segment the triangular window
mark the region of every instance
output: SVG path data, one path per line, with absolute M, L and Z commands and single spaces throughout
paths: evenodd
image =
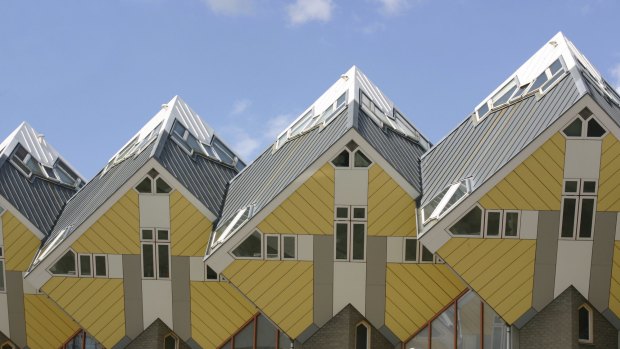
M 232 251 L 233 255 L 240 258 L 262 258 L 262 236 L 260 232 L 254 231 L 251 235 L 246 238 L 241 244 Z
M 457 235 L 480 235 L 482 230 L 482 210 L 479 206 L 475 206 L 449 229 L 452 234 Z
M 574 120 L 562 131 L 566 137 L 591 138 L 600 138 L 604 136 L 607 132 L 600 122 L 593 117 L 592 118 L 593 114 L 588 108 L 584 108 L 579 114 L 575 120 Z
M 359 151 L 355 152 L 354 159 L 354 167 L 359 168 L 365 168 L 370 166 L 372 162 L 360 151 L 358 150 Z
M 144 178 L 136 187 L 136 190 L 141 193 L 152 193 L 152 182 L 151 178 L 147 177 L 148 178 Z
M 577 118 L 567 127 L 564 129 L 564 133 L 566 136 L 573 137 L 580 137 L 582 133 L 582 120 L 579 118 Z
M 172 189 L 162 178 L 157 178 L 156 181 L 156 193 L 170 193 Z
M 76 275 L 76 255 L 72 250 L 68 250 L 66 254 L 57 261 L 49 270 L 52 274 L 57 275 L 72 275 L 72 276 Z
M 587 136 L 588 137 L 593 137 L 597 138 L 602 137 L 605 133 L 605 129 L 596 121 L 597 120 L 593 118 L 588 121 Z
M 349 167 L 349 161 L 350 155 L 349 151 L 345 150 L 343 150 L 337 157 L 332 160 L 332 164 L 337 167 Z
M 154 169 L 151 169 L 148 174 L 135 188 L 139 193 L 148 193 L 167 194 L 172 191 L 172 187 L 165 181 L 160 177 L 158 172 Z

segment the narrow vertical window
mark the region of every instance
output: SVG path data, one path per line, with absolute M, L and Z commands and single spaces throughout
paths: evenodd
M 506 213 L 505 211 L 504 230 L 504 236 L 507 237 L 517 237 L 518 235 L 519 223 L 519 214 L 520 213 L 516 212 L 507 211 Z
M 356 335 L 355 348 L 358 349 L 369 349 L 370 347 L 370 332 L 368 327 L 365 323 L 361 323 L 357 325 L 356 330 Z
M 280 259 L 279 246 L 280 244 L 279 239 L 279 235 L 265 235 L 265 258 L 268 259 Z
M 434 257 L 433 253 L 424 246 L 421 244 L 419 244 L 421 249 L 421 262 L 432 262 L 434 261 Z
M 405 251 L 404 256 L 404 260 L 407 262 L 413 262 L 417 261 L 418 249 L 417 239 L 413 238 L 405 238 L 405 245 L 404 249 Z
M 348 238 L 349 222 L 344 222 L 342 223 L 336 223 L 336 232 L 335 241 L 336 239 L 335 248 L 336 252 L 335 253 L 335 260 L 348 260 Z
M 361 261 L 365 260 L 365 247 L 366 225 L 363 223 L 353 223 L 352 240 L 352 260 Z
M 297 257 L 297 253 L 296 236 L 292 235 L 284 235 L 286 236 L 282 236 L 282 259 L 296 259 Z
M 79 257 L 79 276 L 84 277 L 88 277 L 92 276 L 91 261 L 91 256 L 87 254 L 84 255 L 80 254 Z
M 565 197 L 563 200 L 562 210 L 561 227 L 561 237 L 566 238 L 571 238 L 574 236 L 574 232 L 576 223 L 577 197 Z
M 590 197 L 582 197 L 580 210 L 581 212 L 580 216 L 579 233 L 579 238 L 587 239 L 592 238 L 592 231 L 594 226 L 595 204 L 595 199 Z
M 107 256 L 105 255 L 95 255 L 93 259 L 94 259 L 95 271 L 95 276 L 98 277 L 107 277 L 108 274 L 107 269 Z
M 2 292 L 6 291 L 5 280 L 5 267 L 4 248 L 0 246 L 0 292 Z
M 584 304 L 578 308 L 578 338 L 579 342 L 586 343 L 593 343 L 593 311 L 588 305 Z
M 170 277 L 170 249 L 168 244 L 157 244 L 158 250 L 157 249 L 158 256 L 158 277 L 166 279 Z
M 143 277 L 146 278 L 155 278 L 154 250 L 154 244 L 142 244 L 142 255 Z
M 498 237 L 500 236 L 502 220 L 501 217 L 501 211 L 486 211 L 486 223 L 485 230 L 486 236 L 491 237 Z
M 164 339 L 164 349 L 178 349 L 178 345 L 179 341 L 177 337 L 172 334 L 168 334 Z

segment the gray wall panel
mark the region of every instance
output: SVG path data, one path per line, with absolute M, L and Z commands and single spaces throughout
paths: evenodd
M 10 339 L 20 347 L 24 347 L 26 344 L 26 333 L 25 314 L 23 290 L 23 277 L 22 272 L 16 271 L 6 271 L 6 281 L 8 305 L 9 322 L 10 332 Z
M 386 272 L 387 250 L 387 237 L 379 237 L 369 236 L 367 239 L 367 257 L 366 280 L 366 317 L 371 324 L 377 328 L 381 328 L 384 324 L 385 316 L 385 288 Z
M 560 212 L 556 211 L 540 211 L 539 214 L 535 263 L 533 298 L 533 306 L 535 310 L 540 311 L 554 299 L 555 276 L 557 255 Z
M 171 259 L 172 265 L 171 271 L 172 281 L 172 302 L 174 331 L 181 339 L 186 340 L 191 337 L 190 282 L 190 266 L 189 257 L 183 256 L 173 256 Z
M 313 255 L 314 261 L 314 323 L 320 327 L 332 318 L 333 306 L 333 277 L 334 273 L 333 258 L 333 235 L 325 236 L 317 235 L 313 237 L 314 239 Z
M 123 255 L 123 283 L 125 298 L 124 297 L 125 307 L 125 327 L 126 335 L 132 339 L 137 337 L 144 330 L 143 317 L 142 281 L 141 268 L 141 259 L 140 255 Z
M 592 256 L 592 263 L 590 277 L 589 300 L 592 305 L 600 311 L 604 311 L 609 306 L 609 297 L 611 282 L 611 277 L 613 260 L 614 246 L 617 216 L 617 212 L 597 212 L 595 222 L 595 227 Z

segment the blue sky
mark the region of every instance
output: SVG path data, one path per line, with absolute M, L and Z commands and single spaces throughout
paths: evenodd
M 620 86 L 620 29 L 617 18 L 620 2 L 613 0 L 482 1 L 474 0 L 193 0 L 23 1 L 1 0 L 0 5 L 0 121 L 0 140 L 7 136 L 24 119 L 42 134 L 88 179 L 98 172 L 122 145 L 173 96 L 178 94 L 197 112 L 248 162 L 275 140 L 275 136 L 353 64 L 360 67 L 433 143 L 439 140 L 471 112 L 476 105 L 558 31 L 563 31 L 614 86 Z

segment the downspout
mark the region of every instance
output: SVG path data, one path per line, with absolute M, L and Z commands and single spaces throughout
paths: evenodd
M 507 324 L 505 325 L 507 326 L 506 329 L 507 336 L 506 343 L 506 349 L 511 349 L 512 347 L 512 341 L 511 334 L 512 336 L 511 327 Z

